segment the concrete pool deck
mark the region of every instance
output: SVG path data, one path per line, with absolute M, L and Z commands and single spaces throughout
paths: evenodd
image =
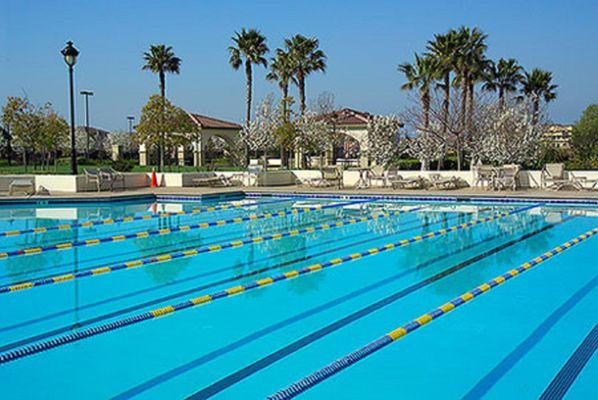
M 511 199 L 526 198 L 598 201 L 598 191 L 551 191 L 535 189 L 525 189 L 514 191 L 490 191 L 479 188 L 466 188 L 451 190 L 397 190 L 389 188 L 375 188 L 365 189 L 345 188 L 341 189 L 333 188 L 317 188 L 294 185 L 290 186 L 268 187 L 249 187 L 243 186 L 216 188 L 200 187 L 165 187 L 132 189 L 110 192 L 84 192 L 80 193 L 64 192 L 54 192 L 49 195 L 9 196 L 5 193 L 0 193 L 0 204 L 5 203 L 60 200 L 65 201 L 90 201 L 133 200 L 137 198 L 155 196 L 202 196 L 207 198 L 230 194 L 261 193 L 290 193 L 348 195 L 388 195 L 422 197 L 453 197 L 476 198 L 506 198 Z

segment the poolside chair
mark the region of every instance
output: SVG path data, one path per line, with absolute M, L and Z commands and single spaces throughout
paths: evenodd
M 506 189 L 517 190 L 517 182 L 520 166 L 516 164 L 510 164 L 508 165 L 504 165 L 498 169 L 495 179 L 494 186 L 496 190 L 502 190 Z
M 478 186 L 479 183 L 482 188 L 486 187 L 486 191 L 494 187 L 494 181 L 496 173 L 495 172 L 495 168 L 489 165 L 481 165 L 474 167 L 475 178 L 474 182 L 474 186 Z
M 560 190 L 566 187 L 571 187 L 577 190 L 581 190 L 584 187 L 572 176 L 568 177 L 563 163 L 549 163 L 544 166 L 541 172 L 541 187 L 548 189 Z
M 121 183 L 121 189 L 125 190 L 125 177 L 122 173 L 117 171 L 111 167 L 103 167 L 98 170 L 100 177 L 100 181 L 104 180 L 110 183 L 110 191 L 113 191 L 116 183 L 119 182 Z
M 343 176 L 342 169 L 338 166 L 327 166 L 321 168 L 321 178 L 310 179 L 305 181 L 308 186 L 315 187 L 331 187 L 336 186 L 340 189 L 343 185 Z
M 577 182 L 582 189 L 589 190 L 589 191 L 598 190 L 598 179 L 592 179 L 585 176 L 579 176 L 575 175 L 571 172 L 568 172 L 568 175 Z
M 377 165 L 373 167 L 368 171 L 368 176 L 369 186 L 371 187 L 373 182 L 378 181 L 382 182 L 382 187 L 386 187 L 387 185 L 387 178 L 386 178 L 384 166 L 378 165 Z
M 232 182 L 229 178 L 219 175 L 214 172 L 207 172 L 202 174 L 201 174 L 199 178 L 194 178 L 193 182 L 196 186 L 211 187 L 227 187 L 232 186 Z
M 322 180 L 326 186 L 338 186 L 339 189 L 343 187 L 343 173 L 341 168 L 336 166 L 328 166 L 321 169 L 322 176 Z
M 86 184 L 88 187 L 90 183 L 95 183 L 98 192 L 102 191 L 101 190 L 102 181 L 102 177 L 98 169 L 92 168 L 86 168 L 85 170 L 84 168 L 84 173 L 86 180 Z
M 387 176 L 387 183 L 388 183 L 399 176 L 399 170 L 397 166 L 393 166 L 388 169 Z
M 404 178 L 400 175 L 398 175 L 393 179 L 391 181 L 391 185 L 393 189 L 423 189 L 426 184 L 426 180 L 420 176 L 408 178 Z
M 9 184 L 9 195 L 12 196 L 17 191 L 23 192 L 27 195 L 31 195 L 35 193 L 35 185 L 33 179 L 26 179 L 22 178 L 20 179 L 16 179 L 12 180 Z
M 263 165 L 255 164 L 254 165 L 250 165 L 247 167 L 248 181 L 248 186 L 258 186 L 259 182 L 259 176 L 264 170 L 264 169 Z
M 435 189 L 441 190 L 452 189 L 457 189 L 459 185 L 460 181 L 457 177 L 453 176 L 449 177 L 443 177 L 438 173 L 430 173 L 429 175 L 430 183 L 431 187 Z

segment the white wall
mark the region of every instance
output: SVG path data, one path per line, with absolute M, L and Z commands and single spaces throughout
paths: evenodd
M 6 175 L 0 177 L 0 191 L 8 191 L 8 184 L 15 179 L 34 179 L 36 191 L 42 186 L 48 189 L 50 193 L 57 192 L 73 193 L 96 190 L 96 186 L 92 183 L 87 186 L 85 176 L 55 175 Z M 193 179 L 200 177 L 205 173 L 198 172 L 196 173 L 157 173 L 158 182 L 160 186 L 171 187 L 193 187 Z M 460 178 L 472 187 L 474 180 L 474 173 L 470 171 L 406 171 L 398 171 L 404 178 L 420 176 L 428 178 L 430 173 L 438 173 L 442 176 L 455 176 Z M 125 188 L 130 189 L 146 187 L 150 186 L 151 173 L 126 173 L 125 178 Z M 519 180 L 521 188 L 540 188 L 541 172 L 536 170 L 530 171 L 521 171 Z M 296 183 L 310 179 L 322 177 L 319 170 L 292 170 Z M 345 170 L 343 174 L 343 183 L 345 187 L 354 187 L 359 178 L 359 170 Z M 591 171 L 579 171 L 569 172 L 577 178 L 583 177 L 593 180 L 598 180 L 598 170 Z M 225 176 L 239 175 L 239 172 L 223 172 L 217 172 L 217 174 Z M 375 186 L 380 186 L 381 182 L 375 182 Z M 278 178 L 275 183 L 280 183 Z M 247 183 L 247 177 L 243 180 Z M 119 183 L 116 189 L 120 189 Z
M 463 171 L 436 171 L 402 170 L 398 172 L 404 178 L 421 176 L 429 179 L 429 175 L 437 173 L 444 177 L 448 177 L 455 176 L 466 182 L 469 186 L 473 186 L 475 180 L 475 176 L 474 172 L 469 170 Z M 525 188 L 539 188 L 541 184 L 541 171 L 538 170 L 520 171 L 519 182 L 520 187 Z M 359 170 L 345 170 L 343 173 L 343 183 L 345 187 L 354 187 L 359 178 Z M 308 179 L 321 177 L 320 171 L 315 170 L 293 170 L 293 172 L 300 181 Z M 598 169 L 591 171 L 577 171 L 571 172 L 576 178 L 585 177 L 588 179 L 598 179 Z M 373 185 L 381 186 L 381 181 L 376 181 Z

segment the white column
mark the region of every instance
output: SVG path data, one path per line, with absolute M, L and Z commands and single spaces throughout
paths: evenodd
M 111 158 L 113 161 L 117 161 L 120 157 L 120 146 L 118 145 L 112 145 L 111 148 Z
M 202 167 L 204 162 L 204 158 L 203 149 L 201 139 L 193 144 L 193 162 L 195 167 Z
M 139 149 L 139 165 L 142 166 L 147 166 L 147 150 L 145 144 L 140 144 Z
M 181 166 L 185 166 L 185 147 L 181 145 L 182 146 L 178 146 L 177 151 L 177 157 L 178 165 Z

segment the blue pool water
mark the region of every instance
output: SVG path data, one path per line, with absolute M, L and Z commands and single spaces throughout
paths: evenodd
M 3 398 L 150 398 L 262 399 L 450 300 L 598 226 L 598 206 L 458 201 L 435 202 L 354 198 L 329 199 L 288 196 L 195 201 L 153 200 L 105 203 L 0 206 L 0 377 Z M 563 395 L 576 399 L 598 398 L 595 382 L 598 375 L 598 358 L 593 353 L 598 342 L 597 235 L 589 238 L 343 370 L 299 395 L 304 399 L 435 398 L 554 398 Z M 184 304 L 210 294 L 213 300 L 190 308 Z M 252 282 L 275 276 L 274 282 L 260 286 Z M 315 264 L 324 267 L 309 274 L 300 271 Z M 348 255 L 363 254 L 351 262 Z

